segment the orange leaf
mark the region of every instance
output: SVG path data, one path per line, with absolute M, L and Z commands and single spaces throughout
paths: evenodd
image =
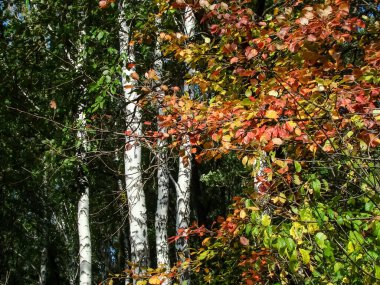
M 265 117 L 266 117 L 270 119 L 277 119 L 279 117 L 276 111 L 272 110 L 268 110 L 267 112 L 266 110 Z
M 51 108 L 55 110 L 57 107 L 56 101 L 55 100 L 51 100 L 49 105 L 50 107 Z
M 139 75 L 135 72 L 134 71 L 131 75 L 132 78 L 136 80 L 139 80 Z
M 156 276 L 152 276 L 149 280 L 149 284 L 156 284 L 154 285 L 158 284 L 161 284 L 161 280 Z

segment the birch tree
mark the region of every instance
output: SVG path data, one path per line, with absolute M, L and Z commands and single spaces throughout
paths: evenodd
M 191 147 L 189 139 L 186 135 L 181 150 L 182 154 L 179 159 L 178 179 L 176 185 L 176 225 L 177 235 L 182 237 L 176 240 L 176 247 L 177 259 L 183 263 L 190 258 L 188 242 L 186 235 L 186 230 L 190 225 L 190 199 L 191 167 L 191 153 L 190 151 Z M 185 34 L 190 38 L 194 37 L 195 27 L 195 17 L 192 9 L 186 5 L 184 15 L 184 22 Z M 189 284 L 190 282 L 189 270 L 187 269 L 187 265 L 184 265 L 184 269 L 181 273 L 180 278 L 180 284 Z M 184 85 L 184 92 L 192 98 L 194 97 L 193 87 L 186 83 Z M 190 74 L 194 74 L 194 70 L 190 68 L 188 71 Z
M 169 175 L 167 151 L 167 144 L 165 140 L 158 139 L 158 151 L 157 156 L 158 168 L 157 172 L 158 186 L 157 190 L 158 194 L 157 201 L 157 206 L 155 218 L 156 247 L 157 257 L 157 267 L 162 267 L 168 269 L 170 268 L 169 249 L 167 238 L 168 205 L 169 201 Z M 160 48 L 160 39 L 159 34 L 161 22 L 161 16 L 157 14 L 155 22 L 158 32 L 156 36 L 157 39 L 154 56 L 155 56 L 154 69 L 159 80 L 157 85 L 159 85 L 162 78 L 162 69 L 163 67 L 162 56 Z M 163 111 L 160 105 L 161 105 L 164 94 L 160 87 L 157 87 L 158 105 L 159 103 L 158 111 L 159 115 L 163 115 Z M 166 132 L 165 128 L 158 126 L 158 132 L 164 133 Z M 165 279 L 162 284 L 169 284 L 169 280 Z
M 92 258 L 91 245 L 90 222 L 89 218 L 90 214 L 89 208 L 90 200 L 89 196 L 90 194 L 89 181 L 84 166 L 83 166 L 86 162 L 86 153 L 89 149 L 89 143 L 87 138 L 86 125 L 85 105 L 81 102 L 79 103 L 78 112 L 77 125 L 78 127 L 77 136 L 80 146 L 78 149 L 77 156 L 80 162 L 78 182 L 81 193 L 80 194 L 80 198 L 78 202 L 78 210 L 77 214 L 78 222 L 79 248 L 79 271 L 80 285 L 90 285 L 92 281 Z M 85 31 L 83 26 L 79 33 L 79 40 L 78 49 L 79 55 L 77 60 L 74 65 L 75 71 L 78 73 L 82 72 L 85 50 L 84 41 Z M 79 88 L 81 95 L 85 97 L 87 90 L 83 82 L 80 82 Z M 84 20 L 86 16 L 84 12 L 83 19 Z M 80 22 L 79 25 L 85 25 Z M 67 56 L 71 59 L 70 55 Z
M 147 213 L 145 201 L 145 194 L 143 189 L 141 167 L 141 146 L 137 138 L 142 135 L 142 126 L 141 122 L 142 114 L 140 106 L 138 104 L 138 95 L 133 89 L 137 82 L 137 74 L 134 66 L 135 58 L 134 47 L 130 40 L 131 28 L 127 20 L 125 11 L 127 7 L 126 1 L 122 1 L 120 5 L 120 12 L 119 19 L 120 29 L 119 33 L 120 45 L 120 53 L 123 59 L 122 72 L 122 85 L 124 89 L 124 95 L 126 106 L 126 127 L 128 135 L 124 138 L 126 144 L 124 153 L 125 173 L 125 185 L 128 203 L 130 231 L 131 259 L 135 267 L 134 273 L 138 275 L 143 272 L 143 268 L 149 266 L 149 251 L 147 231 Z
M 78 204 L 78 223 L 79 245 L 79 259 L 80 281 L 80 285 L 91 285 L 91 264 L 92 266 L 91 257 L 91 238 L 90 233 L 89 210 L 89 202 L 90 204 L 89 196 L 90 188 L 89 190 L 88 179 L 85 173 L 80 168 L 79 186 L 81 189 L 81 195 Z M 83 129 L 85 126 L 85 115 L 83 110 L 83 106 L 81 104 L 79 111 L 78 124 L 79 122 L 80 129 L 77 134 L 78 139 L 81 143 L 83 151 L 79 151 L 78 155 L 82 163 L 85 159 L 85 152 L 88 147 L 88 143 L 85 132 Z

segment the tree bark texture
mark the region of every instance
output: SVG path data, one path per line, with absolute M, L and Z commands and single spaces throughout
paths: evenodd
M 79 174 L 79 186 L 81 191 L 80 198 L 78 204 L 78 223 L 79 245 L 79 271 L 80 285 L 91 285 L 91 278 L 92 280 L 91 271 L 92 262 L 91 247 L 90 222 L 89 219 L 89 202 L 90 204 L 89 196 L 90 188 L 89 190 L 88 179 L 81 166 L 80 165 Z M 80 129 L 77 134 L 78 140 L 82 143 L 79 151 L 78 156 L 82 163 L 85 161 L 86 152 L 88 147 L 88 143 L 84 129 L 85 125 L 85 117 L 82 104 L 79 109 L 78 125 Z
M 133 274 L 140 275 L 149 264 L 149 252 L 147 226 L 147 214 L 145 200 L 145 194 L 143 189 L 141 167 L 141 146 L 138 140 L 142 133 L 142 126 L 141 121 L 142 115 L 141 110 L 137 103 L 138 95 L 132 88 L 125 88 L 124 86 L 129 85 L 135 86 L 137 82 L 132 78 L 132 74 L 135 72 L 135 68 L 127 65 L 135 62 L 134 48 L 130 43 L 130 26 L 126 24 L 125 10 L 127 1 L 123 1 L 120 6 L 120 18 L 119 16 L 120 28 L 119 36 L 120 42 L 120 53 L 126 58 L 122 67 L 122 83 L 124 90 L 124 96 L 126 104 L 126 128 L 131 134 L 125 137 L 126 144 L 124 153 L 125 173 L 125 185 L 128 203 L 130 230 L 131 256 L 131 260 L 135 267 Z
M 164 140 L 158 139 L 157 146 L 158 147 L 156 156 L 158 165 L 157 174 L 158 183 L 157 190 L 157 205 L 155 219 L 156 246 L 157 262 L 157 268 L 166 268 L 166 272 L 169 272 L 170 268 L 169 249 L 167 231 L 168 212 L 169 200 L 169 185 L 170 181 L 169 176 L 167 149 L 167 142 Z M 159 34 L 161 22 L 160 16 L 157 16 L 155 21 L 158 31 L 156 35 L 157 40 L 155 50 L 155 56 L 154 69 L 158 78 L 157 85 L 161 84 L 163 66 Z M 159 115 L 163 115 L 161 104 L 164 94 L 160 87 L 157 87 L 155 91 L 158 97 L 158 111 Z M 161 279 L 163 285 L 170 284 L 170 280 L 167 278 Z M 160 126 L 158 126 L 158 132 L 166 133 L 166 129 Z
M 192 167 L 191 164 L 191 146 L 189 138 L 185 137 L 181 150 L 185 154 L 180 156 L 179 161 L 178 177 L 176 191 L 176 224 L 177 236 L 181 236 L 176 241 L 175 247 L 176 247 L 177 260 L 183 264 L 180 274 L 180 279 L 179 277 L 180 284 L 190 285 L 190 272 L 188 267 L 189 265 L 185 263 L 190 257 L 187 235 L 186 231 L 190 225 L 190 194 L 191 172 Z M 192 10 L 189 6 L 186 6 L 184 14 L 184 22 L 185 34 L 191 39 L 195 33 L 195 16 Z M 189 94 L 190 98 L 194 99 L 194 92 L 191 85 L 184 83 L 184 92 Z M 188 72 L 192 75 L 195 71 L 189 68 Z

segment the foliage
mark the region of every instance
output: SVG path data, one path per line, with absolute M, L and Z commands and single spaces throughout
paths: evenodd
M 379 135 L 380 110 L 379 75 L 380 56 L 378 38 L 380 12 L 378 1 L 323 0 L 319 1 L 209 1 L 157 0 L 128 2 L 127 22 L 133 28 L 136 57 L 134 78 L 138 81 L 139 100 L 144 112 L 144 136 L 138 139 L 144 146 L 143 160 L 147 170 L 144 174 L 151 220 L 156 202 L 154 159 L 157 137 L 169 142 L 170 169 L 173 174 L 183 137 L 189 137 L 192 147 L 191 152 L 197 162 L 193 171 L 193 216 L 202 224 L 211 225 L 210 220 L 221 214 L 210 230 L 195 226 L 183 232 L 194 237 L 192 259 L 185 262 L 193 269 L 193 281 L 202 284 L 374 284 L 380 280 Z M 48 283 L 75 283 L 77 245 L 75 211 L 78 194 L 77 125 L 74 120 L 82 103 L 88 116 L 86 129 L 91 145 L 88 162 L 83 168 L 87 171 L 91 186 L 91 212 L 94 253 L 93 279 L 116 283 L 133 272 L 124 268 L 127 256 L 125 196 L 117 183 L 122 176 L 122 163 L 114 157 L 124 148 L 124 137 L 132 134 L 125 127 L 123 112 L 125 105 L 120 82 L 121 64 L 126 57 L 118 52 L 118 1 L 20 1 L 0 2 L 0 63 L 3 79 L 0 90 L 4 98 L 0 108 L 1 203 L 0 252 L 0 280 L 12 284 L 37 283 L 42 248 L 48 247 Z M 199 22 L 194 38 L 185 37 L 179 24 L 186 5 L 192 8 Z M 182 264 L 177 263 L 168 275 L 160 269 L 148 269 L 145 280 L 139 280 L 140 284 L 159 284 L 165 276 L 175 279 Z M 154 68 L 156 42 L 162 44 L 164 71 L 161 86 L 157 86 L 157 75 Z M 180 89 L 184 82 L 189 83 L 196 96 L 191 98 Z M 164 102 L 156 100 L 157 87 L 166 94 Z M 161 116 L 156 114 L 159 102 L 165 111 Z M 162 17 L 160 28 L 155 25 L 156 17 Z M 174 216 L 175 206 L 171 203 L 169 216 Z M 228 209 L 231 196 L 239 195 Z M 156 130 L 159 123 L 166 131 L 161 133 Z M 80 71 L 75 64 L 83 58 Z M 150 230 L 149 235 L 152 242 L 155 236 Z M 195 72 L 186 74 L 190 68 Z
M 166 114 L 159 117 L 159 123 L 168 130 L 166 134 L 152 132 L 153 137 L 171 138 L 171 147 L 177 147 L 184 135 L 188 135 L 198 162 L 219 158 L 233 151 L 251 172 L 255 186 L 245 197 L 235 204 L 233 212 L 226 222 L 222 223 L 216 237 L 207 238 L 197 253 L 197 269 L 204 281 L 228 284 L 242 282 L 247 284 L 271 282 L 306 284 L 333 284 L 337 283 L 366 284 L 376 282 L 380 278 L 379 257 L 378 159 L 379 131 L 379 47 L 376 36 L 379 27 L 378 6 L 359 2 L 339 0 L 314 2 L 300 1 L 275 3 L 262 18 L 250 8 L 250 1 L 210 2 L 204 1 L 198 3 L 203 7 L 193 6 L 205 11 L 202 21 L 210 25 L 209 33 L 192 40 L 177 32 L 162 32 L 159 37 L 168 43 L 164 48 L 165 53 L 195 70 L 194 74 L 188 76 L 187 82 L 199 90 L 197 101 L 177 96 L 178 88 L 168 89 L 165 106 Z M 271 256 L 262 260 L 255 255 L 262 249 Z M 183 8 L 185 4 L 177 0 L 176 7 Z

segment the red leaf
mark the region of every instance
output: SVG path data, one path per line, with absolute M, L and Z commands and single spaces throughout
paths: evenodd
M 247 47 L 245 51 L 245 55 L 247 59 L 248 60 L 252 59 L 254 57 L 258 54 L 258 51 L 257 50 L 252 48 L 253 47 Z

